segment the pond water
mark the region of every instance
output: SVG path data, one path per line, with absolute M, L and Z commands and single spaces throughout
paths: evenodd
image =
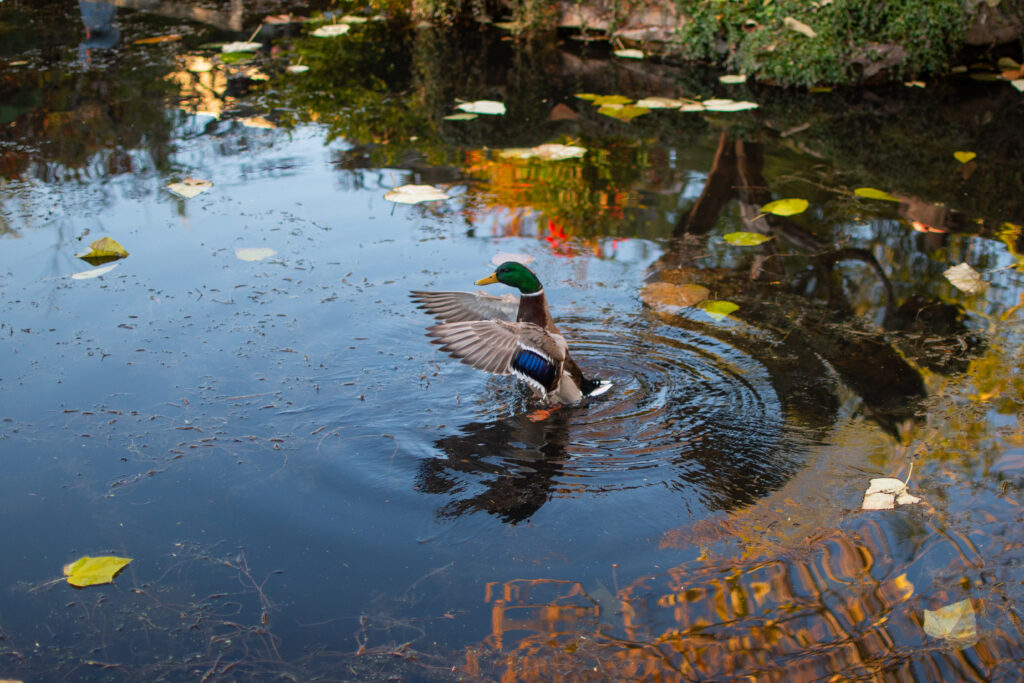
M 802 93 L 726 84 L 700 69 L 621 59 L 571 37 L 533 42 L 475 30 L 463 36 L 378 16 L 333 39 L 309 35 L 320 24 L 340 21 L 316 6 L 283 6 L 316 21 L 265 23 L 257 53 L 221 56 L 219 43 L 248 39 L 267 12 L 240 2 L 143 12 L 97 3 L 1 4 L 0 257 L 1 505 L 6 553 L 0 567 L 0 677 L 28 680 L 624 680 L 1016 679 L 1023 651 L 1022 599 L 1024 447 L 1020 255 L 1024 247 L 1024 97 L 981 65 L 957 79 L 884 89 Z M 529 258 L 583 371 L 615 383 L 607 394 L 542 415 L 531 393 L 511 378 L 488 376 L 444 355 L 425 335 L 432 320 L 409 299 L 410 290 L 474 290 L 505 253 Z M 625 122 L 579 94 L 754 101 L 759 108 L 732 112 L 653 109 Z M 62 567 L 86 554 L 133 558 L 112 584 L 75 590 L 61 578 Z M 860 511 L 870 478 L 901 477 L 921 502 L 881 511 Z M 130 253 L 102 276 L 77 279 L 93 267 L 77 256 L 108 235 Z M 386 192 L 405 183 L 437 185 L 451 198 L 412 206 L 385 200 Z M 585 156 L 551 161 L 501 152 L 549 142 L 582 146 Z M 501 100 L 507 114 L 452 121 L 458 102 Z M 964 261 L 980 273 L 988 288 L 964 293 L 943 272 Z M 763 215 L 761 205 L 795 196 L 809 208 L 793 216 Z M 166 187 L 191 176 L 213 185 L 187 200 Z M 722 236 L 751 231 L 773 238 L 757 246 L 734 246 Z M 891 192 L 892 202 L 857 195 L 858 186 Z M 729 301 L 738 308 L 723 317 L 707 301 Z M 955 629 L 942 621 L 943 607 L 960 611 Z

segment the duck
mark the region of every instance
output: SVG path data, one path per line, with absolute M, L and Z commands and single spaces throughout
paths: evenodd
M 513 375 L 524 382 L 538 398 L 550 405 L 577 404 L 584 398 L 603 394 L 613 385 L 609 381 L 586 378 L 570 354 L 567 341 L 552 318 L 543 286 L 533 271 L 517 261 L 502 262 L 489 276 L 476 281 L 477 286 L 500 283 L 518 290 L 519 296 L 510 293 L 498 296 L 483 292 L 413 291 L 409 295 L 416 304 L 441 322 L 427 328 L 427 335 L 448 354 L 477 369 L 497 375 Z

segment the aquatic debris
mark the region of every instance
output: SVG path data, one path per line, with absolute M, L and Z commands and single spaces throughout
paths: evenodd
M 311 68 L 306 65 L 297 64 L 293 65 L 289 65 L 285 70 L 289 73 L 297 74 L 306 72 Z
M 456 108 L 467 113 L 489 115 L 504 115 L 506 112 L 506 106 L 501 102 L 490 100 L 478 100 L 470 102 L 463 102 L 457 105 Z
M 965 262 L 956 266 L 952 266 L 943 272 L 948 281 L 958 289 L 969 294 L 977 294 L 983 292 L 989 284 L 983 280 L 978 272 Z
M 875 188 L 867 187 L 859 187 L 854 190 L 855 195 L 867 198 L 888 201 L 900 202 L 900 200 L 887 192 Z
M 977 157 L 976 153 L 971 151 L 956 151 L 953 156 L 957 159 L 960 163 L 965 164 Z
M 239 42 L 234 42 L 226 43 L 221 46 L 221 53 L 254 52 L 260 49 L 263 44 L 258 42 L 241 41 Z
M 689 283 L 685 284 L 678 284 L 667 282 L 652 282 L 644 286 L 640 293 L 640 298 L 647 305 L 658 312 L 674 314 L 685 308 L 694 306 L 703 301 L 710 295 L 710 290 L 702 285 Z
M 807 200 L 799 198 L 785 198 L 770 202 L 761 207 L 762 213 L 771 214 L 779 216 L 789 216 L 798 214 L 804 212 L 807 208 L 809 204 Z
M 208 190 L 213 186 L 212 182 L 192 177 L 188 177 L 181 181 L 165 186 L 165 189 L 181 197 L 186 199 L 194 197 Z
M 861 510 L 883 510 L 894 509 L 896 504 L 903 505 L 919 503 L 921 499 L 908 493 L 907 483 L 897 478 L 878 478 L 870 480 L 868 489 L 866 490 Z
M 756 246 L 772 239 L 774 237 L 754 232 L 733 232 L 723 235 L 723 239 L 728 243 L 737 246 Z
M 104 237 L 91 242 L 89 251 L 75 254 L 76 257 L 91 263 L 93 265 L 127 257 L 129 254 L 125 248 L 115 240 L 109 237 Z
M 645 55 L 642 50 L 634 49 L 618 49 L 613 52 L 614 55 L 621 58 L 638 59 L 644 59 Z
M 739 305 L 729 301 L 721 300 L 705 300 L 696 305 L 697 307 L 714 320 L 720 321 L 727 317 L 732 313 L 739 309 Z
M 727 75 L 723 75 L 719 77 L 719 81 L 724 84 L 738 84 L 745 83 L 748 77 L 744 74 L 729 74 Z
M 179 41 L 183 37 L 179 34 L 167 34 L 169 35 L 156 36 L 134 40 L 132 44 L 141 45 L 158 44 L 162 43 Z
M 100 556 L 96 557 L 84 556 L 73 562 L 63 567 L 63 573 L 67 578 L 67 582 L 71 585 L 77 587 L 112 583 L 115 575 L 131 562 L 133 558 L 127 558 L 112 556 Z
M 634 105 L 612 103 L 614 104 L 603 104 L 598 109 L 598 113 L 607 116 L 627 122 L 637 117 L 650 113 L 650 109 Z
M 118 263 L 112 263 L 107 265 L 92 269 L 71 274 L 70 277 L 77 280 L 91 279 L 105 274 L 111 271 L 119 265 Z
M 337 37 L 343 35 L 349 31 L 351 27 L 349 24 L 343 23 L 332 24 L 319 27 L 310 34 L 315 37 L 328 38 Z
M 243 261 L 253 262 L 263 260 L 274 256 L 278 253 L 274 249 L 263 247 L 236 247 L 234 250 L 236 258 Z
M 549 161 L 583 157 L 588 150 L 584 147 L 554 143 L 545 143 L 532 148 L 512 148 L 501 150 L 500 156 L 507 158 L 530 159 L 534 158 Z
M 420 185 L 408 184 L 393 189 L 387 192 L 384 197 L 387 200 L 399 203 L 414 204 L 422 202 L 445 200 L 451 197 L 442 190 L 430 185 Z
M 923 629 L 930 636 L 946 640 L 957 647 L 964 648 L 973 645 L 978 639 L 976 616 L 971 599 L 965 599 L 936 610 L 924 610 L 924 618 Z
M 465 112 L 460 112 L 452 114 L 443 117 L 444 120 L 456 121 L 463 120 L 472 120 L 478 118 L 477 114 Z

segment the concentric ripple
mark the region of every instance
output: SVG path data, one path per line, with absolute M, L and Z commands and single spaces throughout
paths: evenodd
M 788 397 L 775 390 L 769 365 L 731 343 L 726 333 L 716 338 L 699 325 L 673 326 L 642 318 L 609 330 L 590 320 L 571 320 L 562 326 L 573 341 L 572 352 L 586 375 L 614 382 L 612 390 L 579 406 L 560 408 L 545 416 L 527 409 L 502 417 L 491 416 L 459 428 L 459 434 L 442 438 L 434 445 L 447 457 L 426 463 L 419 482 L 422 490 L 457 495 L 443 514 L 457 515 L 479 507 L 513 521 L 526 518 L 550 497 L 568 497 L 655 486 L 677 491 L 688 499 L 689 508 L 730 509 L 752 502 L 784 483 L 802 463 L 802 430 L 787 425 Z

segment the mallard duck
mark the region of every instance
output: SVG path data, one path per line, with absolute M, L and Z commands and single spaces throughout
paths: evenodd
M 414 291 L 409 295 L 419 306 L 438 318 L 442 323 L 427 328 L 427 334 L 448 353 L 475 368 L 499 375 L 514 375 L 525 382 L 539 398 L 550 404 L 578 403 L 584 397 L 602 394 L 611 387 L 610 382 L 586 378 L 569 353 L 568 344 L 551 317 L 543 287 L 534 273 L 520 262 L 503 262 L 491 275 L 477 281 L 477 285 L 501 283 L 520 290 L 518 300 L 514 295 L 494 296 L 481 292 L 436 292 Z

